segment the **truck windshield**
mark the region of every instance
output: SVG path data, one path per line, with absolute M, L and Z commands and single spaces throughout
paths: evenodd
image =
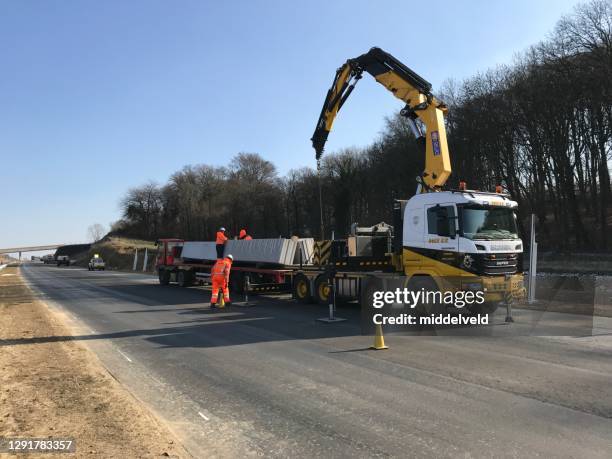
M 471 206 L 462 206 L 460 209 L 460 220 L 462 235 L 467 238 L 475 240 L 516 239 L 518 238 L 515 212 L 511 209 L 503 207 Z

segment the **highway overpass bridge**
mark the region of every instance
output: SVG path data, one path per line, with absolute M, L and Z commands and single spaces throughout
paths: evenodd
M 53 250 L 68 244 L 50 244 L 52 245 L 36 246 L 17 247 L 7 248 L 0 248 L 0 254 L 8 254 L 12 253 L 19 254 L 19 259 L 21 259 L 21 254 L 25 252 L 32 252 L 49 250 Z

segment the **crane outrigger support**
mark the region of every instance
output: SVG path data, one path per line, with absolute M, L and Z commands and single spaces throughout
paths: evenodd
M 391 55 L 379 48 L 372 48 L 370 51 L 354 59 L 350 59 L 336 71 L 332 85 L 328 91 L 312 139 L 312 143 L 316 153 L 317 162 L 321 158 L 327 138 L 338 112 L 347 100 L 364 71 L 368 73 L 407 105 L 399 112 L 408 119 L 411 129 L 417 138 L 425 138 L 425 169 L 422 176 L 425 191 L 434 191 L 442 188 L 450 175 L 451 169 L 444 119 L 448 107 L 431 95 L 431 84 Z M 418 119 L 424 124 L 426 131 L 424 135 L 416 121 Z

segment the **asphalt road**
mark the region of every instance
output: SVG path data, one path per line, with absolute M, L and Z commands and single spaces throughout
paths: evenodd
M 162 417 L 196 457 L 265 455 L 283 457 L 470 457 L 612 457 L 612 329 L 609 318 L 595 325 L 596 336 L 571 330 L 574 336 L 537 337 L 511 332 L 533 328 L 534 312 L 516 311 L 516 324 L 509 326 L 497 321 L 483 336 L 387 336 L 388 351 L 368 351 L 372 338 L 359 335 L 358 310 L 350 305 L 339 308 L 338 314 L 350 320 L 336 324 L 323 324 L 313 319 L 327 315 L 324 307 L 299 305 L 286 298 L 257 298 L 254 307 L 215 312 L 208 310 L 209 293 L 201 289 L 157 285 L 153 278 L 141 275 L 24 264 L 23 274 L 47 304 L 64 312 L 78 339 L 85 341 L 114 376 Z M 537 315 L 538 323 L 558 329 L 558 317 Z

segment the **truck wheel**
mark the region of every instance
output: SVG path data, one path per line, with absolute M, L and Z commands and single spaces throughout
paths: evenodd
M 293 278 L 293 283 L 292 290 L 294 298 L 298 301 L 302 303 L 312 303 L 312 297 L 310 291 L 310 281 L 304 274 L 299 274 Z
M 329 297 L 331 289 L 329 283 L 329 277 L 324 274 L 317 276 L 314 286 L 315 294 L 315 299 L 318 304 L 324 305 L 328 305 L 330 301 Z
M 414 275 L 408 282 L 407 289 L 413 291 L 419 291 L 421 290 L 425 292 L 439 292 L 439 289 L 436 283 L 430 276 L 424 275 Z M 420 301 L 414 308 L 414 310 L 422 314 L 441 314 L 446 312 L 446 308 L 443 302 L 434 302 Z
M 192 272 L 190 271 L 182 271 L 182 270 L 178 272 L 177 277 L 177 282 L 179 286 L 184 287 L 188 287 L 192 285 L 193 283 L 194 277 Z
M 170 274 L 168 271 L 164 270 L 160 270 L 159 273 L 159 283 L 162 285 L 168 285 L 170 281 Z
M 374 308 L 374 296 L 375 292 L 382 291 L 382 284 L 381 280 L 373 276 L 367 276 L 361 280 L 361 292 L 359 300 L 361 316 L 361 333 L 364 335 L 370 335 L 375 333 L 375 326 L 372 319 L 374 314 L 380 313 L 384 313 L 383 309 Z
M 374 293 L 378 291 L 382 291 L 382 282 L 378 279 L 372 276 L 368 276 L 368 277 L 362 280 L 362 286 L 360 302 L 361 307 L 366 310 L 373 309 L 374 297 Z

